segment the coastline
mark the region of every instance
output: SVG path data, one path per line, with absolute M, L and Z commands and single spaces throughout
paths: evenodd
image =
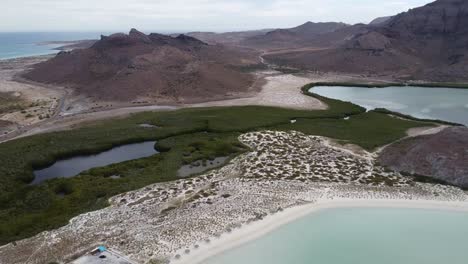
M 45 57 L 51 57 L 57 55 L 58 52 L 61 52 L 57 50 L 51 50 L 49 51 L 42 52 L 23 54 L 25 55 L 16 55 L 12 57 L 0 57 L 0 61 L 4 62 L 21 60 L 23 59 L 27 59 Z
M 373 89 L 374 88 L 379 88 L 400 87 L 411 87 L 434 88 L 438 88 L 461 89 L 468 89 L 468 83 L 464 82 L 431 82 L 421 81 L 399 82 L 387 82 L 383 81 L 381 82 L 316 82 L 311 84 L 311 88 L 318 86 L 335 86 L 352 87 L 369 88 Z
M 329 209 L 342 208 L 398 208 L 409 209 L 432 210 L 454 211 L 461 212 L 468 212 L 468 202 L 454 201 L 413 200 L 373 199 L 329 199 L 319 200 L 314 203 L 309 203 L 288 208 L 280 212 L 266 216 L 264 219 L 243 226 L 234 230 L 230 233 L 224 233 L 218 238 L 211 240 L 209 243 L 205 242 L 199 243 L 199 248 L 193 251 L 188 254 L 184 253 L 185 249 L 176 252 L 181 258 L 172 257 L 170 261 L 171 264 L 201 264 L 205 261 L 222 253 L 241 246 L 268 234 L 283 226 L 293 222 L 314 213 Z

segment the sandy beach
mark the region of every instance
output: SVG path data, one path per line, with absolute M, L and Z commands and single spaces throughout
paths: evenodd
M 468 203 L 467 193 L 455 187 L 415 182 L 394 172 L 385 171 L 371 156 L 354 153 L 348 149 L 330 144 L 329 139 L 313 136 L 308 136 L 298 132 L 261 131 L 239 135 L 240 142 L 249 146 L 252 150 L 233 159 L 223 167 L 209 171 L 195 178 L 186 178 L 171 182 L 157 183 L 138 190 L 120 194 L 109 199 L 109 207 L 77 216 L 63 227 L 41 233 L 29 238 L 5 245 L 0 247 L 0 263 L 26 263 L 37 264 L 48 263 L 53 260 L 67 263 L 93 248 L 103 244 L 124 254 L 137 263 L 146 263 L 150 260 L 160 263 L 195 263 L 256 238 L 319 209 L 343 206 L 359 207 L 368 206 L 378 207 L 387 206 L 417 208 L 449 208 L 457 210 L 466 210 Z M 19 246 L 24 254 L 17 255 Z M 383 175 L 379 179 L 372 175 Z
M 234 230 L 230 233 L 225 233 L 218 238 L 212 239 L 209 243 L 205 242 L 200 243 L 198 248 L 186 255 L 182 249 L 178 254 L 181 258 L 175 257 L 171 260 L 171 263 L 178 264 L 200 264 L 204 261 L 231 249 L 238 247 L 248 242 L 259 238 L 271 232 L 284 225 L 288 224 L 308 215 L 323 210 L 335 208 L 396 208 L 417 209 L 444 210 L 468 212 L 468 202 L 430 201 L 432 200 L 406 200 L 376 199 L 372 200 L 366 199 L 348 199 L 339 198 L 335 199 L 330 199 L 320 200 L 316 202 L 289 208 L 275 214 L 269 215 L 260 221 L 247 224 L 238 229 Z

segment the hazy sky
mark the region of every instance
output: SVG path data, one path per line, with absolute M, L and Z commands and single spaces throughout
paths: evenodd
M 376 17 L 391 15 L 432 2 L 431 0 L 0 0 L 0 31 L 121 31 L 125 31 L 133 27 L 146 31 L 183 31 L 202 30 L 219 31 L 287 27 L 295 26 L 307 21 L 321 22 L 328 21 L 338 21 L 350 23 L 368 22 Z

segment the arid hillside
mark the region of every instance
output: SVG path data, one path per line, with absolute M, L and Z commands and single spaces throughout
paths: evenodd
M 52 59 L 43 63 L 36 65 L 34 69 L 24 74 L 25 78 L 38 82 L 72 87 L 77 94 L 88 96 L 97 100 L 124 101 L 152 99 L 167 102 L 197 102 L 223 98 L 247 91 L 254 81 L 254 77 L 242 70 L 243 67 L 258 63 L 258 56 L 255 52 L 215 45 L 209 45 L 195 38 L 183 35 L 173 37 L 154 33 L 146 35 L 132 28 L 129 34 L 116 34 L 104 37 L 89 48 L 60 53 Z
M 460 0 L 439 0 L 425 6 L 413 9 L 395 16 L 382 23 L 375 23 L 371 25 L 355 25 L 355 30 L 351 30 L 352 35 L 337 34 L 340 30 L 327 34 L 315 37 L 312 46 L 324 46 L 323 44 L 329 43 L 327 49 L 274 54 L 264 57 L 268 60 L 277 64 L 313 70 L 379 75 L 393 75 L 398 78 L 421 79 L 432 81 L 468 81 L 468 48 L 466 44 L 468 40 L 468 1 Z M 336 35 L 335 41 L 331 42 L 326 40 L 332 35 Z M 341 30 L 349 30 L 350 26 Z
M 379 158 L 380 163 L 395 170 L 423 176 L 431 177 L 440 180 L 468 189 L 468 129 L 464 127 L 454 127 L 448 128 L 437 134 L 410 138 L 394 144 L 386 148 L 381 154 Z
M 297 48 L 309 46 L 320 36 L 327 33 L 331 33 L 349 26 L 348 24 L 332 22 L 322 23 L 318 23 L 308 22 L 295 28 L 283 29 L 279 29 L 267 32 L 264 34 L 258 35 L 248 38 L 241 42 L 241 45 L 258 49 L 267 50 L 291 48 Z
M 190 32 L 185 34 L 187 35 L 196 38 L 200 40 L 209 44 L 219 44 L 234 45 L 238 45 L 246 39 L 256 36 L 263 35 L 275 29 L 262 29 L 260 30 L 243 31 L 233 32 L 216 33 L 214 32 Z

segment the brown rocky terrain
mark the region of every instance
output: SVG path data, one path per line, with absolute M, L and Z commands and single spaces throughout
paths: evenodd
M 328 41 L 328 50 L 313 51 L 315 50 L 268 55 L 264 57 L 269 61 L 281 65 L 312 70 L 378 75 L 394 75 L 399 78 L 420 79 L 431 81 L 468 81 L 468 48 L 466 44 L 468 40 L 468 1 L 462 0 L 439 0 L 425 6 L 413 9 L 395 16 L 382 23 L 375 23 L 371 25 L 355 25 L 350 35 L 338 34 L 340 30 L 315 37 L 311 45 L 316 46 L 327 43 L 326 39 L 332 35 L 336 35 L 334 42 Z M 349 27 L 344 29 L 349 31 Z
M 341 41 L 347 37 L 351 37 L 361 25 L 355 27 L 343 23 L 331 22 L 317 23 L 312 22 L 308 22 L 294 28 L 274 29 L 268 29 L 245 31 L 220 33 L 208 32 L 190 32 L 185 34 L 198 39 L 210 44 L 224 44 L 232 46 L 237 46 L 265 50 L 273 50 L 293 48 L 295 49 L 303 47 L 314 46 L 329 46 L 337 41 Z
M 394 170 L 407 173 L 435 178 L 463 188 L 468 188 L 468 128 L 464 127 L 452 127 L 446 129 L 439 133 L 431 135 L 426 135 L 413 138 L 409 138 L 391 145 L 383 150 L 379 158 L 380 163 Z
M 349 25 L 342 23 L 331 22 L 319 23 L 308 22 L 304 24 L 293 28 L 285 29 L 279 29 L 268 32 L 264 34 L 255 36 L 248 38 L 241 42 L 241 45 L 265 50 L 303 47 L 310 46 L 316 38 L 320 35 L 333 32 L 348 27 Z
M 256 36 L 263 35 L 275 29 L 263 29 L 261 30 L 252 30 L 248 31 L 228 32 L 221 33 L 209 32 L 190 32 L 185 34 L 187 35 L 196 38 L 200 40 L 209 44 L 221 44 L 234 45 L 238 45 L 246 39 Z
M 37 82 L 71 87 L 78 94 L 83 94 L 97 100 L 117 101 L 148 100 L 163 102 L 195 102 L 226 98 L 238 93 L 248 91 L 255 80 L 252 75 L 243 71 L 242 67 L 258 63 L 257 54 L 250 51 L 236 49 L 218 45 L 209 45 L 195 38 L 183 35 L 175 37 L 157 34 L 146 35 L 132 28 L 129 34 L 116 34 L 109 36 L 104 36 L 89 48 L 60 53 L 51 60 L 36 65 L 34 69 L 24 74 L 25 78 Z

